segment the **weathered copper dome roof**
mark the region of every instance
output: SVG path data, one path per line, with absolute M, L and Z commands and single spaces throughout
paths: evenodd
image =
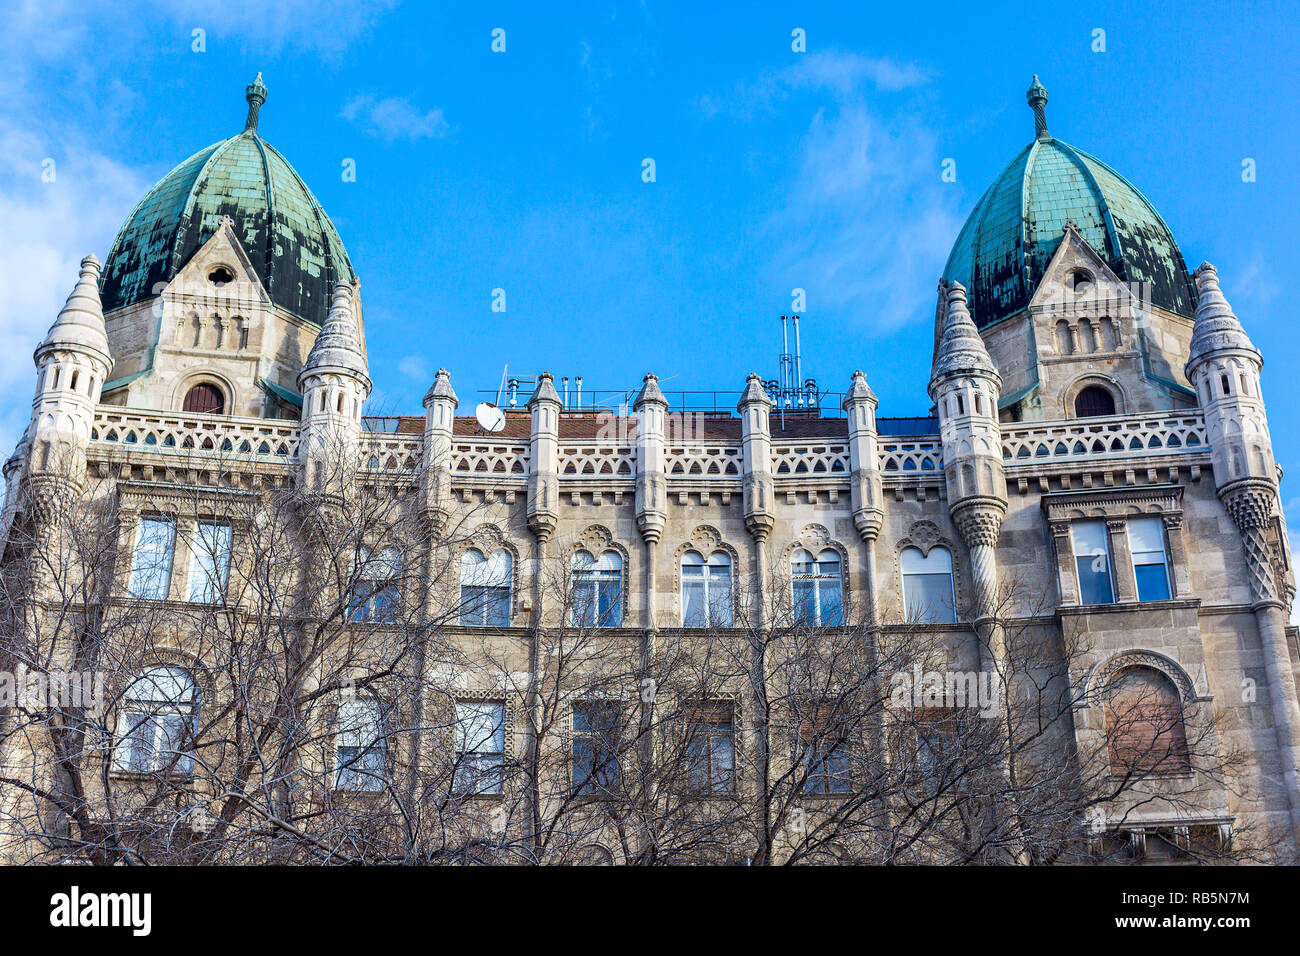
M 238 135 L 205 148 L 174 168 L 142 198 L 119 231 L 106 261 L 100 286 L 105 312 L 154 297 L 156 284 L 170 281 L 216 230 L 224 216 L 230 216 L 243 246 L 273 302 L 297 316 L 319 326 L 329 310 L 331 289 L 336 282 L 356 278 L 339 235 L 318 201 L 285 158 L 257 134 L 258 111 L 267 96 L 260 74 L 245 92 L 249 105 L 246 128 Z
M 1036 139 L 1013 159 L 976 204 L 951 251 L 943 276 L 949 283 L 960 282 L 967 288 L 972 316 L 981 329 L 1025 309 L 1063 237 L 1066 221 L 1074 221 L 1080 234 L 1123 280 L 1132 283 L 1148 283 L 1151 303 L 1189 318 L 1194 313 L 1196 298 L 1183 257 L 1167 226 L 1150 202 L 1131 183 L 1100 160 L 1049 135 L 1044 110 L 1048 94 L 1035 77 L 1027 97 L 1036 117 Z

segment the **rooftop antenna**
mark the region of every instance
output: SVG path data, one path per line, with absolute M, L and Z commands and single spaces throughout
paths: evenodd
M 477 405 L 475 412 L 476 419 L 481 428 L 488 433 L 497 433 L 504 429 L 506 422 L 505 414 L 500 405 L 507 377 L 508 363 L 503 369 L 502 381 L 497 394 L 497 400 L 495 404 L 491 402 L 482 402 Z
M 782 349 L 779 355 L 778 379 L 762 383 L 775 403 L 781 416 L 781 425 L 785 428 L 785 411 L 792 406 L 800 409 L 811 410 L 819 406 L 818 393 L 814 378 L 803 379 L 800 333 L 798 315 L 781 315 L 780 319 L 782 326 Z M 794 352 L 790 351 L 789 332 L 793 324 L 794 342 Z

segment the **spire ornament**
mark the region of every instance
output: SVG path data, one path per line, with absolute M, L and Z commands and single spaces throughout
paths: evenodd
M 245 131 L 250 131 L 256 133 L 260 106 L 265 103 L 267 96 L 267 88 L 263 82 L 261 73 L 259 70 L 253 82 L 246 87 L 246 100 L 249 104 L 246 122 Z
M 1034 73 L 1031 85 L 1026 94 L 1027 101 L 1034 112 L 1036 135 L 1037 140 L 1050 139 L 1045 116 L 1045 107 L 1048 101 L 1048 92 L 1040 82 L 1038 76 Z

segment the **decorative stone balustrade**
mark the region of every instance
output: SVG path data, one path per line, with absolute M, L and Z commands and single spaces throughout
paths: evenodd
M 1044 461 L 1109 460 L 1208 452 L 1204 420 L 1198 411 L 1002 425 L 1003 456 L 1010 466 Z M 187 413 L 166 413 L 102 406 L 96 412 L 91 438 L 96 446 L 119 444 L 143 451 L 292 462 L 298 453 L 299 431 L 297 422 Z M 527 441 L 462 439 L 452 443 L 451 474 L 463 478 L 523 479 L 528 474 L 529 450 Z M 848 477 L 851 462 L 847 442 L 836 439 L 774 442 L 772 450 L 773 473 L 777 480 Z M 739 480 L 744 468 L 740 442 L 707 441 L 666 447 L 665 464 L 670 480 Z M 591 442 L 560 445 L 558 461 L 560 476 L 564 480 L 632 478 L 636 471 L 636 450 L 632 445 Z M 943 471 L 942 446 L 937 436 L 880 437 L 880 466 L 885 478 L 900 478 L 909 474 Z M 419 473 L 423 458 L 423 435 L 364 432 L 359 463 L 371 471 Z
M 1158 455 L 1174 455 L 1207 451 L 1204 421 L 1200 412 L 1169 413 L 1165 412 L 1144 416 L 1113 416 L 1016 426 L 1004 425 L 1002 429 L 1003 457 L 1011 465 L 1045 459 L 1108 459 Z
M 809 441 L 773 443 L 772 450 L 773 473 L 776 480 L 812 477 L 848 477 L 851 465 L 848 442 L 843 440 L 821 441 Z
M 452 445 L 450 469 L 453 477 L 522 478 L 527 476 L 529 459 L 529 447 L 527 442 L 505 441 L 455 440 Z
M 101 406 L 96 412 L 90 440 L 96 444 L 122 444 L 135 450 L 182 455 L 209 455 L 226 457 L 288 461 L 296 457 L 299 440 L 298 423 L 284 420 L 208 415 L 193 413 L 161 413 Z

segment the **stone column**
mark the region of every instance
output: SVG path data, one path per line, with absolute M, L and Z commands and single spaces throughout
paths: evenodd
M 747 377 L 746 387 L 737 406 L 742 422 L 743 478 L 743 504 L 746 527 L 754 541 L 756 574 L 754 599 L 755 623 L 761 629 L 768 620 L 768 582 L 769 570 L 766 543 L 775 523 L 773 508 L 774 487 L 771 467 L 770 400 L 763 389 L 757 374 L 752 373 Z
M 1069 521 L 1053 521 L 1050 526 L 1057 564 L 1061 605 L 1079 605 L 1079 600 Z
M 1136 579 L 1131 556 L 1126 520 L 1119 518 L 1106 519 L 1110 550 L 1111 573 L 1116 603 L 1133 603 L 1137 601 Z
M 633 406 L 637 419 L 637 467 L 635 501 L 637 525 L 646 546 L 645 590 L 646 598 L 644 625 L 648 631 L 657 627 L 657 604 L 655 567 L 657 546 L 666 525 L 667 494 L 665 432 L 668 403 L 658 386 L 656 374 L 647 373 Z
M 1190 575 L 1184 543 L 1182 529 L 1183 516 L 1179 514 L 1165 514 L 1163 518 L 1168 549 L 1172 597 L 1179 599 L 1185 599 L 1192 596 L 1192 589 Z
M 1295 836 L 1300 842 L 1300 703 L 1297 699 L 1295 678 L 1285 631 L 1287 624 L 1286 611 L 1270 560 L 1267 533 L 1275 491 L 1268 483 L 1241 482 L 1223 495 L 1223 500 L 1241 533 L 1254 602 L 1253 607 L 1260 633 L 1261 647 L 1269 686 L 1268 690 L 1281 759 L 1284 786 L 1288 797 Z

